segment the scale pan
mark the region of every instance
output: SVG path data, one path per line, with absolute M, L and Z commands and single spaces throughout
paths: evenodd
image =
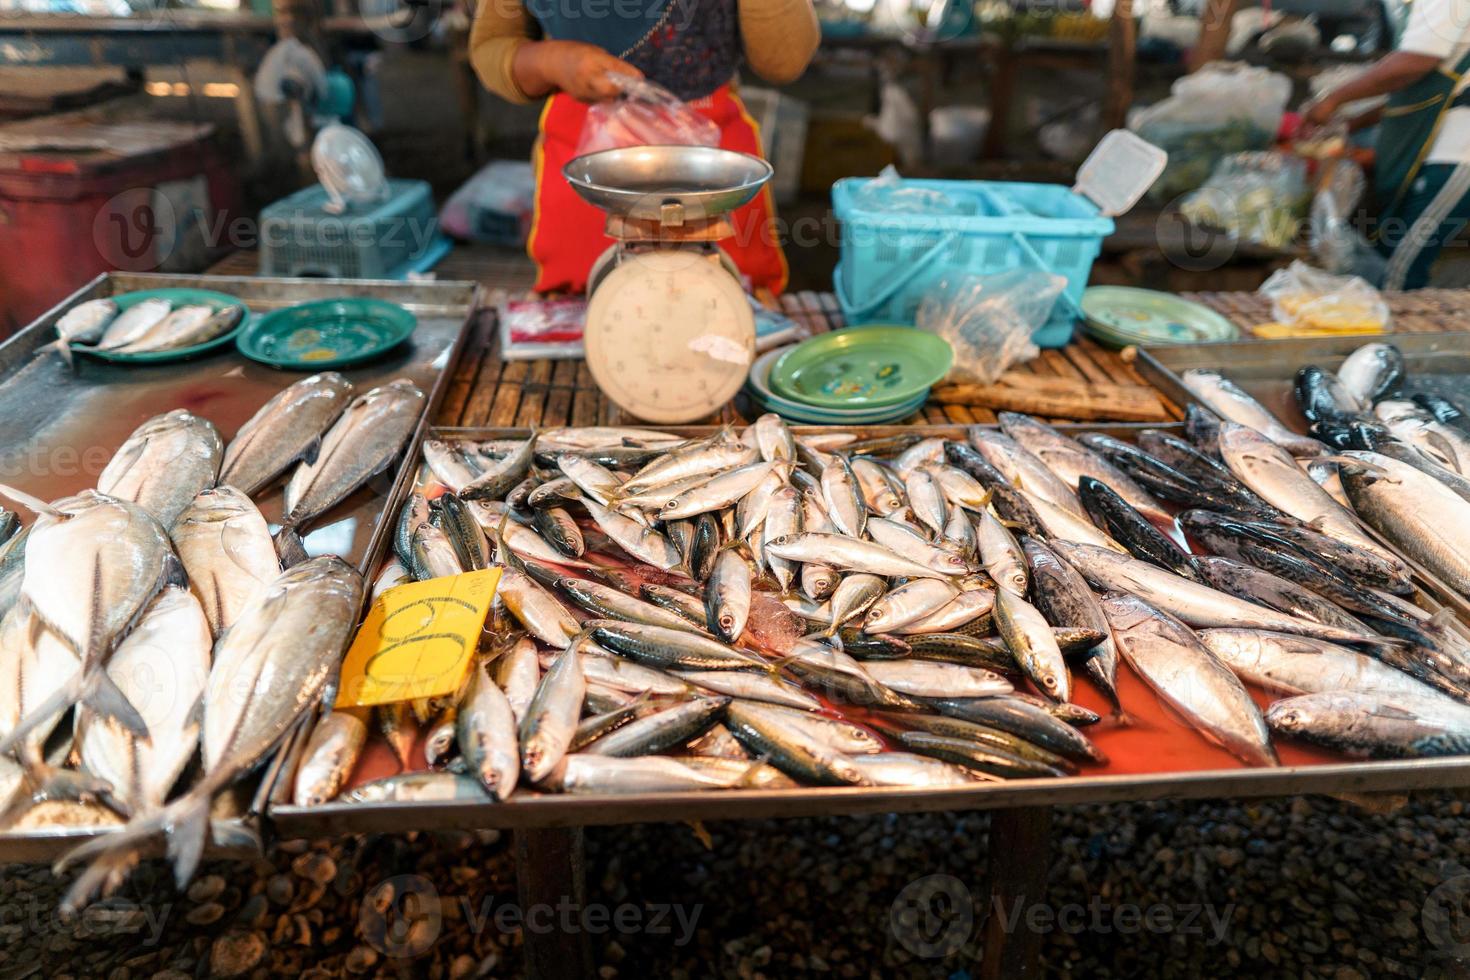
M 671 145 L 610 149 L 574 158 L 565 165 L 562 173 L 583 200 L 611 214 L 673 225 L 715 217 L 736 209 L 751 200 L 773 173 L 770 164 L 760 158 L 739 152 L 703 146 Z

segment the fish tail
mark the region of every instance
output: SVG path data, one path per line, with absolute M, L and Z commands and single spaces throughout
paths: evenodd
M 149 739 L 149 734 L 146 722 L 126 696 L 104 669 L 99 668 L 92 672 L 91 677 L 85 681 L 79 701 L 99 714 L 116 720 L 138 738 Z
M 295 528 L 290 526 L 282 526 L 273 539 L 274 546 L 278 557 L 284 570 L 306 561 L 309 557 L 305 549 L 303 540 Z
M 87 692 L 90 679 L 86 671 L 78 670 L 71 678 L 36 708 L 25 715 L 0 741 L 0 755 L 9 754 L 36 728 L 58 716 L 83 699 Z
M 67 518 L 69 515 L 34 496 L 18 489 L 4 484 L 0 484 L 0 495 L 5 497 L 36 513 L 63 519 Z

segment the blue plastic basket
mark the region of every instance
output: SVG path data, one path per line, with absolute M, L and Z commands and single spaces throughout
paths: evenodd
M 959 203 L 955 215 L 915 215 L 867 210 L 857 206 L 856 193 L 868 179 L 848 178 L 833 184 L 833 209 L 841 224 L 841 258 L 833 279 L 836 294 L 848 323 L 913 323 L 920 301 L 944 279 L 967 273 L 988 274 L 1025 266 L 1041 267 L 1067 278 L 1067 285 L 1047 323 L 1032 336 L 1043 347 L 1060 347 L 1070 341 L 1090 271 L 1104 238 L 1115 229 L 1111 218 L 1100 216 L 1094 203 L 1059 184 L 905 179 L 901 185 L 941 191 Z

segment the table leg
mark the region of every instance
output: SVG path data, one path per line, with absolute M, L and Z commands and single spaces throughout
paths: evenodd
M 1038 977 L 1041 971 L 1040 956 L 1043 934 L 1026 928 L 1026 909 L 1045 900 L 1050 847 L 1051 808 L 1043 806 L 997 810 L 992 813 L 989 839 L 990 901 L 986 923 L 983 957 L 979 973 L 981 980 L 1016 980 Z
M 529 917 L 534 906 L 550 906 L 552 915 L 539 914 L 540 921 L 550 923 L 550 928 L 536 929 L 527 928 L 524 935 L 525 974 L 534 980 L 577 980 L 592 975 L 592 958 L 585 931 L 578 929 L 569 932 L 562 929 L 559 907 L 574 906 L 578 922 L 586 901 L 583 828 L 520 829 L 514 832 L 515 870 L 523 919 Z

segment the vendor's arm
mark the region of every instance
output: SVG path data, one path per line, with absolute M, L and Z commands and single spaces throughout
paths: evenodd
M 812 0 L 739 0 L 738 12 L 745 59 L 755 74 L 771 84 L 784 84 L 795 80 L 803 73 L 815 53 L 820 42 L 820 30 Z
M 1404 88 L 1436 70 L 1451 53 L 1463 32 L 1464 0 L 1427 0 L 1410 5 L 1409 18 L 1396 50 L 1383 58 L 1361 74 L 1326 94 L 1306 110 L 1305 118 L 1308 123 L 1321 125 L 1329 121 L 1339 108 L 1356 100 L 1390 94 Z
M 561 90 L 580 100 L 590 102 L 614 97 L 620 92 L 605 79 L 608 71 L 642 77 L 637 69 L 596 46 L 573 41 L 535 41 L 530 38 L 531 20 L 522 3 L 517 0 L 481 0 L 470 39 L 470 58 L 476 72 L 487 89 L 513 102 L 523 103 Z

